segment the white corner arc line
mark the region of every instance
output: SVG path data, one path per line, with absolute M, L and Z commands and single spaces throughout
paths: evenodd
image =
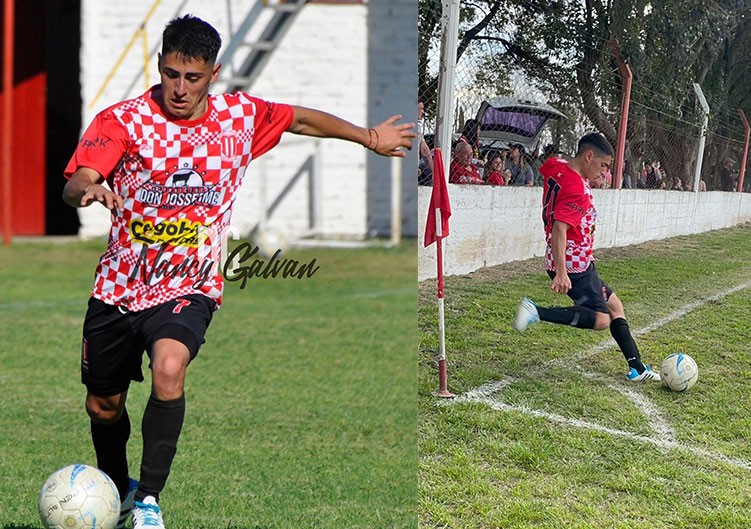
M 675 441 L 674 431 L 660 411 L 644 396 L 622 386 L 607 384 L 610 388 L 622 394 L 632 401 L 648 420 L 651 428 L 656 433 L 655 437 L 641 435 L 626 431 L 612 428 L 588 421 L 566 417 L 556 414 L 519 405 L 510 405 L 491 397 L 500 392 L 516 380 L 514 377 L 507 377 L 502 380 L 485 384 L 444 403 L 448 405 L 465 402 L 478 402 L 500 411 L 515 411 L 535 417 L 574 427 L 587 429 L 622 437 L 668 449 L 677 449 L 743 469 L 751 471 L 751 463 L 742 459 L 730 457 L 708 450 L 679 443 Z M 742 290 L 751 288 L 751 282 L 747 282 L 690 303 L 642 328 L 631 332 L 635 336 L 644 335 L 678 319 L 712 301 L 716 301 Z M 551 362 L 556 367 L 567 368 L 616 345 L 613 339 L 609 338 L 579 355 Z M 583 369 L 579 373 L 587 373 Z
M 565 417 L 561 415 L 540 410 L 533 409 L 526 406 L 507 404 L 492 398 L 492 394 L 498 391 L 497 387 L 501 385 L 507 386 L 514 379 L 508 378 L 501 382 L 488 384 L 459 396 L 452 400 L 444 401 L 446 405 L 451 405 L 466 402 L 477 402 L 499 411 L 513 411 L 572 427 L 585 429 L 620 437 L 666 449 L 673 449 L 691 453 L 695 455 L 724 463 L 728 465 L 746 470 L 751 470 L 751 463 L 742 459 L 731 457 L 708 450 L 679 443 L 670 439 L 641 435 L 583 420 Z

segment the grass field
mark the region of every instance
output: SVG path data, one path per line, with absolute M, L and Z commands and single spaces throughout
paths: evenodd
M 250 279 L 245 289 L 228 282 L 223 307 L 215 315 L 204 345 L 188 372 L 186 421 L 172 473 L 161 502 L 169 529 L 411 528 L 416 526 L 417 480 L 416 381 L 416 253 L 414 242 L 395 249 L 331 250 L 319 249 L 293 252 L 291 256 L 305 262 L 315 257 L 320 268 L 313 277 L 301 279 Z M 103 241 L 83 243 L 18 243 L 0 252 L 0 529 L 40 529 L 36 508 L 38 492 L 50 471 L 73 462 L 95 463 L 84 404 L 85 390 L 78 380 L 81 327 L 96 263 L 105 246 Z M 133 432 L 129 448 L 132 475 L 137 476 L 140 453 L 140 419 L 149 391 L 149 374 L 145 383 L 132 385 L 128 400 Z
M 499 266 L 466 276 L 447 278 L 445 292 L 449 389 L 459 397 L 449 401 L 432 396 L 439 382 L 434 359 L 438 346 L 434 280 L 419 285 L 419 472 L 420 476 L 419 525 L 423 528 L 481 529 L 500 528 L 751 528 L 751 263 L 751 225 L 704 234 L 597 252 L 599 273 L 620 296 L 645 361 L 659 365 L 662 358 L 675 351 L 687 352 L 699 363 L 699 381 L 688 393 L 673 393 L 657 384 L 635 385 L 625 381 L 626 363 L 607 331 L 600 333 L 542 323 L 518 334 L 510 325 L 520 298 L 527 295 L 543 306 L 567 305 L 569 299 L 551 292 L 541 259 Z

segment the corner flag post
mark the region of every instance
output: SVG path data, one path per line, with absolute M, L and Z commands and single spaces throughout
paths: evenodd
M 459 14 L 460 0 L 442 0 L 442 10 L 441 53 L 439 67 L 439 88 L 436 130 L 436 138 L 437 146 L 448 154 L 435 160 L 443 164 L 443 177 L 449 174 L 450 156 L 452 140 L 454 96 L 454 83 L 456 68 L 456 54 L 458 38 Z M 436 220 L 435 225 L 438 295 L 439 343 L 438 367 L 439 371 L 439 386 L 436 396 L 449 398 L 454 396 L 447 388 L 447 364 L 445 343 L 444 283 L 443 279 L 444 271 L 442 238 L 449 234 L 443 231 L 444 218 L 439 204 L 431 201 L 431 206 L 434 210 Z M 448 203 L 447 187 L 443 185 L 443 191 Z
M 438 308 L 439 342 L 439 354 L 438 358 L 439 378 L 439 387 L 435 395 L 442 397 L 449 398 L 454 396 L 448 389 L 447 364 L 445 342 L 445 314 L 444 305 L 443 248 L 442 241 L 443 237 L 441 208 L 435 208 L 436 222 L 436 246 L 437 268 L 437 286 Z

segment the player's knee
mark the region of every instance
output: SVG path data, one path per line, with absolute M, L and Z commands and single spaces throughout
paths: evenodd
M 157 398 L 164 400 L 171 400 L 182 396 L 186 371 L 190 356 L 186 346 L 165 341 L 156 346 L 152 356 L 152 376 L 153 392 Z
M 163 385 L 174 385 L 181 384 L 184 379 L 187 366 L 185 361 L 178 355 L 160 355 L 154 359 L 152 366 L 152 371 L 154 380 Z
M 184 344 L 176 340 L 170 339 L 161 339 L 156 342 L 151 355 L 152 370 L 155 374 L 159 373 L 167 377 L 179 377 L 181 373 L 185 371 L 190 360 L 190 352 Z
M 115 398 L 106 398 L 94 396 L 89 396 L 86 401 L 86 411 L 92 421 L 101 424 L 110 424 L 116 422 L 122 414 L 122 407 L 119 403 L 119 399 Z
M 610 318 L 609 314 L 599 312 L 595 312 L 595 320 L 594 329 L 599 331 L 604 330 L 609 328 L 610 322 Z
M 613 293 L 608 300 L 608 309 L 610 310 L 611 320 L 625 317 L 623 305 L 621 301 L 615 293 Z
M 186 368 L 185 364 L 179 358 L 167 355 L 162 355 L 159 360 L 152 365 L 152 390 L 155 396 L 162 400 L 172 400 L 182 396 L 184 389 L 184 383 Z

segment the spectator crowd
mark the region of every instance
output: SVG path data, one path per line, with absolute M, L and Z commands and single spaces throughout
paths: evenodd
M 568 158 L 557 144 L 547 144 L 542 151 L 536 149 L 530 153 L 522 143 L 513 143 L 495 148 L 483 148 L 479 138 L 479 128 L 476 120 L 468 119 L 452 149 L 448 179 L 450 183 L 457 184 L 503 186 L 543 186 L 542 177 L 538 169 L 551 157 Z M 669 175 L 659 160 L 645 159 L 636 171 L 632 171 L 626 162 L 621 188 L 692 191 L 694 182 Z M 739 174 L 735 167 L 735 161 L 726 157 L 710 175 L 711 189 L 731 192 L 738 189 Z M 433 164 L 430 148 L 422 134 L 420 138 L 418 180 L 419 185 L 432 185 Z M 612 174 L 608 172 L 602 182 L 602 189 L 612 188 L 615 184 Z M 708 186 L 704 180 L 699 180 L 698 191 L 708 191 Z M 423 107 L 421 102 L 418 108 L 418 117 L 422 118 Z M 751 182 L 747 182 L 743 191 L 751 191 Z

